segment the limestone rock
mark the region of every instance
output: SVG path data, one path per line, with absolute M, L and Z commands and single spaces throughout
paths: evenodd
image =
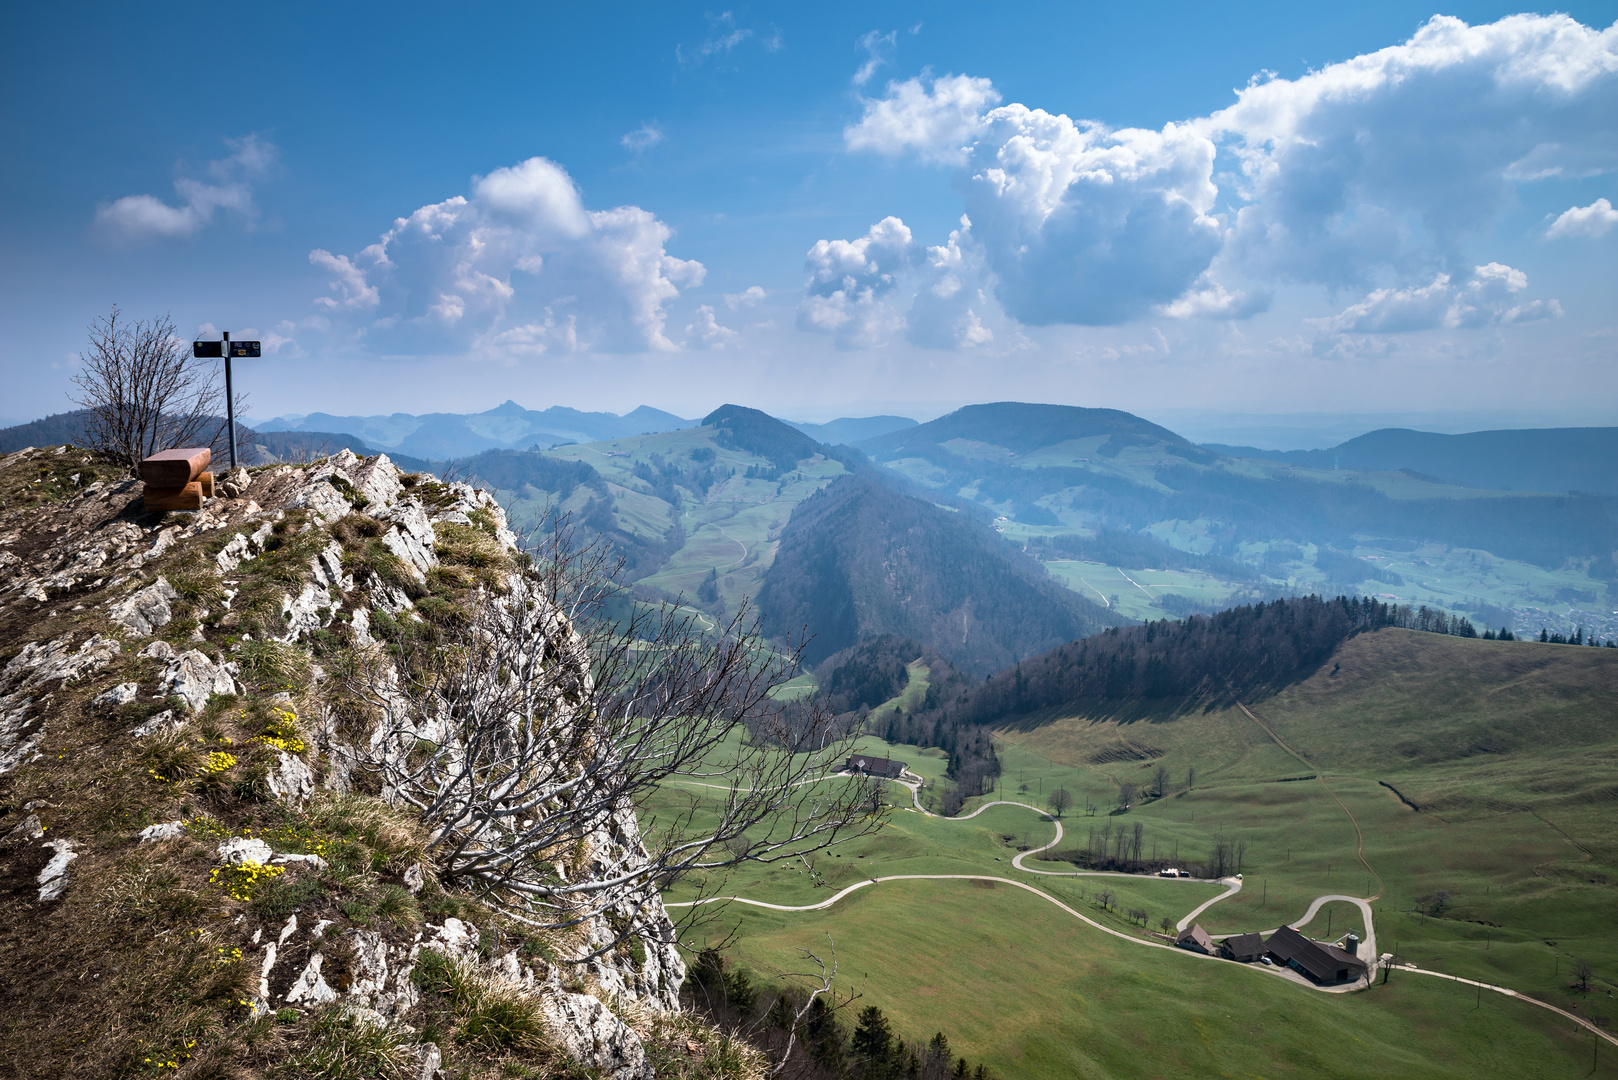
M 250 539 L 246 534 L 238 533 L 215 555 L 216 564 L 222 573 L 228 573 L 237 569 L 243 562 L 253 558 Z
M 269 790 L 276 797 L 296 804 L 302 802 L 314 789 L 314 777 L 308 765 L 301 759 L 284 751 L 278 751 L 278 762 L 266 778 Z
M 428 925 L 425 929 L 427 937 L 421 944 L 420 948 L 440 952 L 449 957 L 476 961 L 480 931 L 456 918 L 451 917 L 445 919 L 441 926 Z
M 216 664 L 200 651 L 191 650 L 177 656 L 168 663 L 160 682 L 160 691 L 165 696 L 176 695 L 183 699 L 190 710 L 194 712 L 202 709 L 212 694 L 236 694 L 236 686 L 233 676 L 238 669 L 235 664 Z
M 280 865 L 299 864 L 306 864 L 318 870 L 325 870 L 328 865 L 324 859 L 318 855 L 310 854 L 283 853 L 274 855 L 270 861 L 274 864 Z
M 8 843 L 22 841 L 33 841 L 41 839 L 44 834 L 44 829 L 40 820 L 36 814 L 29 814 L 19 823 L 7 832 L 3 840 Z
M 409 1049 L 415 1056 L 415 1061 L 405 1074 L 410 1080 L 438 1080 L 442 1075 L 442 1056 L 440 1048 L 435 1043 L 426 1042 L 412 1045 Z
M 11 660 L 0 674 L 0 691 L 38 686 L 47 682 L 75 680 L 104 666 L 121 651 L 121 645 L 115 640 L 96 634 L 86 641 L 75 651 L 71 651 L 69 635 L 46 643 L 30 642 Z
M 134 701 L 138 693 L 138 684 L 134 682 L 125 682 L 118 685 L 94 698 L 92 704 L 110 707 L 116 707 Z
M 221 843 L 218 848 L 218 856 L 221 862 L 231 865 L 240 865 L 247 863 L 268 864 L 272 856 L 272 850 L 266 842 L 260 839 L 243 837 L 233 837 Z
M 352 508 L 348 500 L 331 484 L 325 478 L 318 478 L 304 485 L 286 504 L 288 509 L 305 508 L 312 510 L 321 524 L 328 525 L 347 515 Z
M 174 839 L 185 835 L 185 825 L 181 820 L 156 824 L 143 828 L 139 834 L 139 843 L 145 843 Z
M 558 1044 L 583 1066 L 600 1070 L 600 1075 L 611 1080 L 653 1080 L 654 1073 L 647 1060 L 644 1047 L 634 1032 L 596 998 L 580 994 L 563 993 L 545 995 L 541 1010 Z
M 68 884 L 68 865 L 79 856 L 73 850 L 72 841 L 46 841 L 44 846 L 52 849 L 54 854 L 36 878 L 39 887 L 39 901 L 44 902 L 58 899 L 65 891 Z
M 378 519 L 393 525 L 381 538 L 384 546 L 410 566 L 418 580 L 424 580 L 425 574 L 438 563 L 434 547 L 436 538 L 429 518 L 419 502 L 411 498 L 377 515 Z
M 108 610 L 109 619 L 122 627 L 134 637 L 147 637 L 168 623 L 172 617 L 170 602 L 178 599 L 179 594 L 163 577 L 159 577 L 153 584 L 112 605 Z
M 166 642 L 161 640 L 152 642 L 136 654 L 138 658 L 165 661 L 172 660 L 175 654 L 172 646 Z
M 297 598 L 284 597 L 282 608 L 288 627 L 287 633 L 280 638 L 284 641 L 294 641 L 314 630 L 323 628 L 332 621 L 334 602 L 326 588 L 305 582 Z
M 368 511 L 373 513 L 392 505 L 403 490 L 399 471 L 385 454 L 379 454 L 376 458 L 352 471 L 349 476 L 357 492 L 366 498 Z
M 172 710 L 166 710 L 149 718 L 133 728 L 129 729 L 129 734 L 136 739 L 145 738 L 163 731 L 185 726 L 186 721 L 182 718 L 176 718 Z
M 307 965 L 294 982 L 285 997 L 288 1004 L 302 1002 L 312 1006 L 331 1003 L 337 999 L 337 993 L 326 983 L 320 971 L 325 957 L 317 951 L 310 958 Z

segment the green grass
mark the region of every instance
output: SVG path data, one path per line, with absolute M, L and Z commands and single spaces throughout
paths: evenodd
M 1389 630 L 1351 640 L 1316 676 L 1253 708 L 1309 765 L 1305 765 L 1238 709 L 1123 724 L 1072 717 L 999 734 L 1000 789 L 966 807 L 1001 798 L 1042 805 L 1057 786 L 1075 794 L 1062 849 L 1082 847 L 1090 827 L 1144 824 L 1147 852 L 1201 863 L 1216 834 L 1246 843 L 1244 890 L 1198 917 L 1212 933 L 1265 930 L 1300 918 L 1314 896 L 1383 894 L 1374 905 L 1379 946 L 1426 968 L 1514 988 L 1585 1016 L 1617 1018 L 1618 936 L 1612 932 L 1618 857 L 1612 774 L 1618 759 L 1618 655 L 1606 650 L 1459 639 Z M 732 904 L 710 933 L 739 930 L 738 959 L 766 978 L 793 967 L 794 950 L 836 944 L 845 992 L 863 992 L 912 1036 L 944 1029 L 961 1052 L 1007 1076 L 1265 1075 L 1580 1076 L 1589 1074 L 1591 1037 L 1552 1013 L 1452 983 L 1403 973 L 1367 992 L 1330 997 L 1254 972 L 1139 947 L 1101 933 L 1018 888 L 910 880 L 864 887 L 828 911 L 787 914 Z M 966 822 L 927 818 L 908 810 L 909 792 L 894 788 L 888 826 L 801 866 L 748 869 L 711 888 L 780 904 L 812 904 L 861 879 L 897 874 L 980 874 L 1026 881 L 1121 933 L 1146 936 L 1122 917 L 1130 906 L 1177 919 L 1218 891 L 1214 885 L 1139 878 L 1044 878 L 1011 869 L 1012 856 L 1051 837 L 1051 823 L 1026 809 L 997 806 Z M 862 749 L 898 756 L 935 785 L 943 780 L 942 752 L 865 738 Z M 1160 764 L 1170 770 L 1171 791 L 1114 816 L 1120 782 L 1146 783 Z M 1357 907 L 1332 902 L 1304 930 L 1320 938 L 1363 931 Z M 1595 966 L 1594 993 L 1580 994 L 1568 986 L 1578 958 Z M 1441 888 L 1454 898 L 1442 917 L 1423 916 L 1417 905 Z M 1099 887 L 1118 894 L 1111 914 L 1095 905 Z M 1354 824 L 1359 822 L 1370 872 L 1356 859 Z M 1072 864 L 1050 859 L 1030 866 L 1071 871 Z M 1382 780 L 1424 807 L 1414 812 Z M 691 896 L 690 882 L 668 899 Z

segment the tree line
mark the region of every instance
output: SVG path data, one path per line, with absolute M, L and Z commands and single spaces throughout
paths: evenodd
M 938 1031 L 928 1040 L 903 1038 L 880 1007 L 870 1003 L 859 1010 L 851 1031 L 845 1017 L 856 999 L 840 998 L 830 991 L 817 991 L 813 998 L 795 989 L 759 988 L 747 970 L 730 964 L 718 949 L 702 950 L 691 968 L 684 992 L 690 1003 L 716 1021 L 737 1031 L 778 1061 L 780 1075 L 799 1080 L 992 1080 L 992 1075 L 982 1063 L 974 1065 L 952 1051 L 946 1034 Z

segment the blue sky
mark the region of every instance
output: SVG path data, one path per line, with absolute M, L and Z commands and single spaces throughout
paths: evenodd
M 0 282 L 0 418 L 60 411 L 86 322 L 115 303 L 137 317 L 169 311 L 182 333 L 253 332 L 267 343 L 266 359 L 240 373 L 255 413 L 480 410 L 505 400 L 625 411 L 643 402 L 692 416 L 733 400 L 804 420 L 888 410 L 926 417 L 970 401 L 1011 398 L 1118 407 L 1186 423 L 1199 414 L 1424 415 L 1434 425 L 1618 422 L 1618 183 L 1618 4 L 1588 2 L 1545 17 L 1500 5 L 1289 5 L 835 5 L 762 7 L 522 5 L 13 5 L 0 35 Z

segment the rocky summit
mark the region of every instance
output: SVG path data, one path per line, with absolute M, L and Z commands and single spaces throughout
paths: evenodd
M 421 818 L 368 770 L 382 722 L 375 705 L 353 691 L 356 670 L 386 670 L 407 643 L 431 648 L 479 596 L 499 593 L 524 558 L 502 510 L 489 493 L 346 452 L 305 465 L 234 471 L 218 483 L 219 496 L 195 514 L 148 514 L 127 471 L 83 449 L 25 449 L 0 459 L 0 945 L 9 962 L 0 986 L 0 1056 L 24 1076 L 198 1075 L 576 1076 L 688 1075 L 707 1055 L 751 1053 L 679 1009 L 684 967 L 656 892 L 635 897 L 633 918 L 655 932 L 623 938 L 624 914 L 613 909 L 563 929 L 538 929 L 504 917 L 437 875 Z M 632 811 L 587 842 L 643 851 Z M 557 874 L 577 880 L 590 874 L 590 850 L 555 851 Z

